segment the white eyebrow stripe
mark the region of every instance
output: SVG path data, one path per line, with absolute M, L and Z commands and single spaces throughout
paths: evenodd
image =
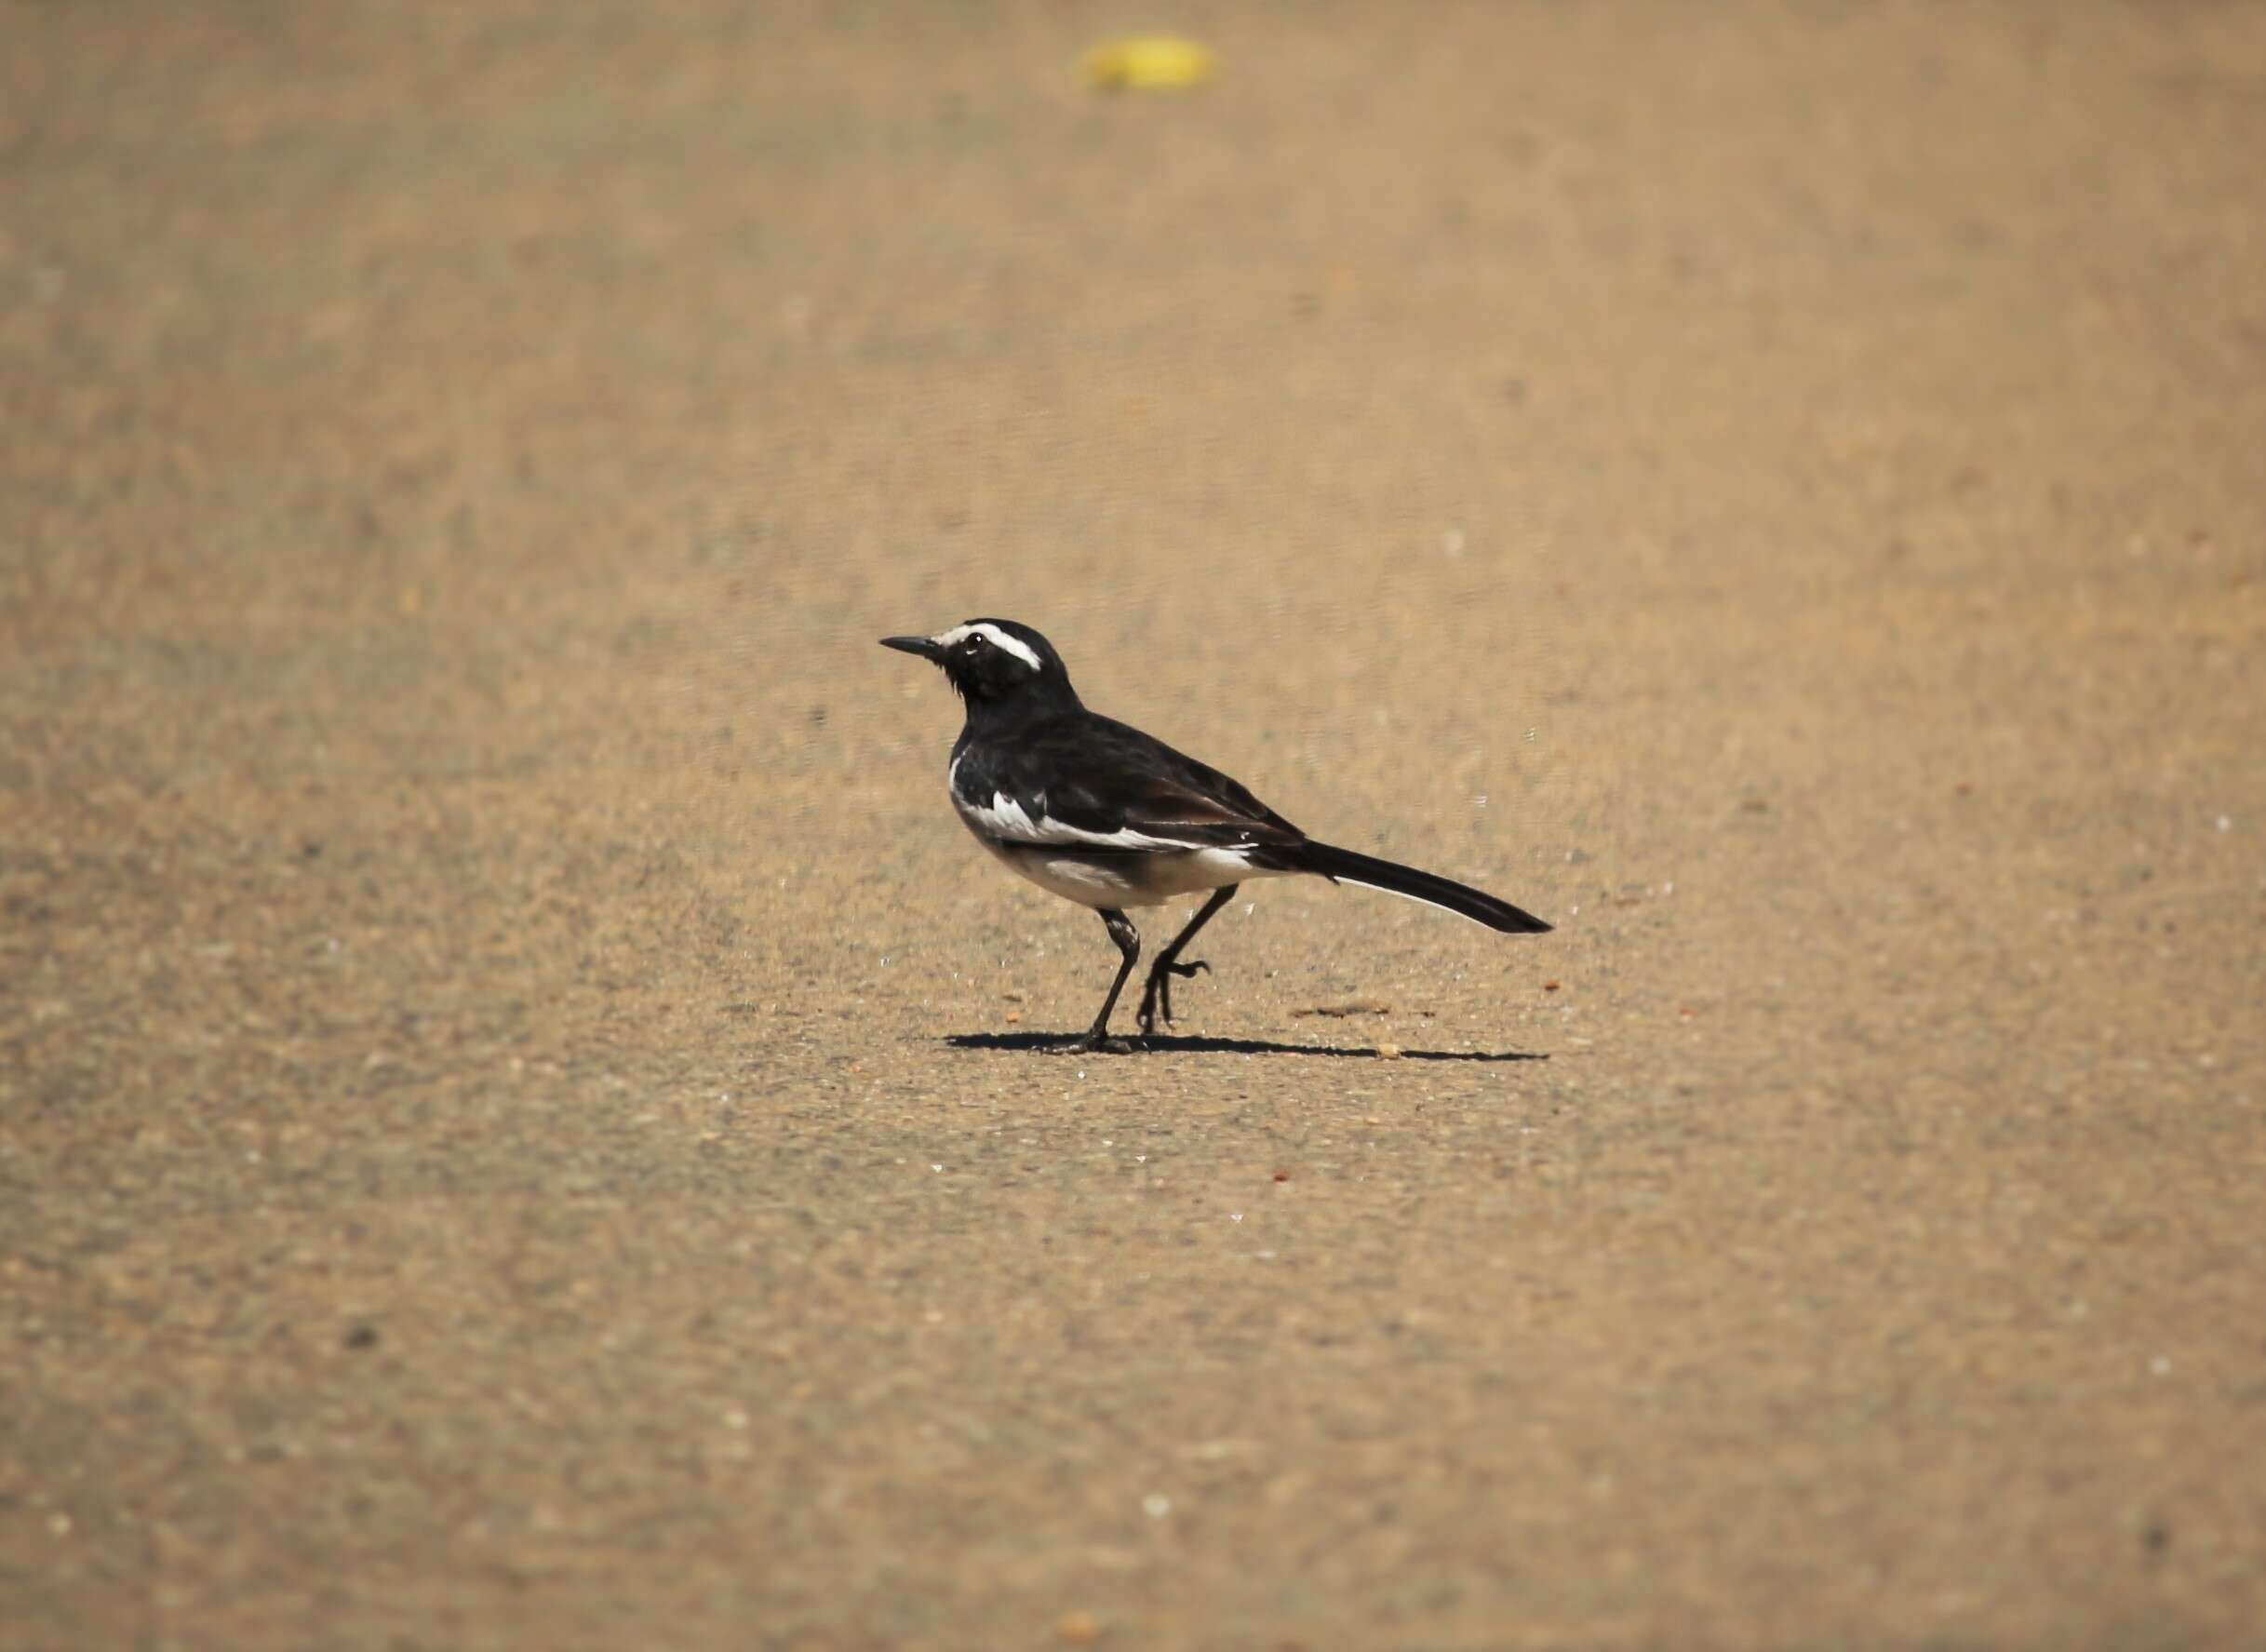
M 1043 670 L 1040 659 L 1029 646 L 992 625 L 987 624 L 964 624 L 933 637 L 931 640 L 940 647 L 949 648 L 973 635 L 979 635 L 999 649 L 1020 659 L 1036 671 Z

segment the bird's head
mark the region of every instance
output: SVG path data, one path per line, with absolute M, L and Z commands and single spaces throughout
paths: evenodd
M 1038 631 L 1012 621 L 974 618 L 932 637 L 907 636 L 882 638 L 881 645 L 926 658 L 944 669 L 953 687 L 972 707 L 1025 700 L 1064 700 L 1076 704 L 1066 671 L 1052 645 Z

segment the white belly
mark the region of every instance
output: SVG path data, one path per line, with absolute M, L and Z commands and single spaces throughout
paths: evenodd
M 1097 909 L 1156 906 L 1183 895 L 1211 891 L 1254 879 L 1287 875 L 1277 871 L 1254 868 L 1240 851 L 1211 849 L 1133 853 L 1086 851 L 1065 847 L 1005 844 L 986 839 L 986 848 L 1016 873 L 1057 895 Z

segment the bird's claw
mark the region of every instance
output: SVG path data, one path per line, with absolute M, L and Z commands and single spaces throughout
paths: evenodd
M 1133 1045 L 1125 1040 L 1089 1033 L 1041 1046 L 1042 1053 L 1055 1054 L 1127 1054 L 1133 1053 Z
M 1188 979 L 1200 973 L 1209 973 L 1211 967 L 1206 960 L 1185 961 L 1160 960 L 1152 970 L 1146 986 L 1138 1018 L 1144 1036 L 1153 1034 L 1160 1014 L 1168 1027 L 1175 1022 L 1170 1005 L 1170 979 L 1175 975 Z

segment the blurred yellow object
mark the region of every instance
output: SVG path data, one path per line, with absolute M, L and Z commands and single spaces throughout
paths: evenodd
M 1174 35 L 1133 36 L 1106 43 L 1086 53 L 1080 64 L 1088 82 L 1097 87 L 1151 89 L 1186 87 L 1210 80 L 1217 66 L 1216 55 L 1202 45 Z

